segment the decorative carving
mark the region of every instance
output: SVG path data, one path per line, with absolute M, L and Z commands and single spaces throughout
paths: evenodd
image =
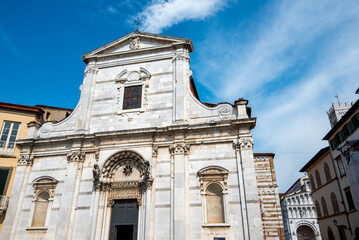
M 95 153 L 95 159 L 98 163 L 99 159 L 99 150 L 96 150 Z
M 94 179 L 93 181 L 96 189 L 99 189 L 101 184 L 100 183 L 100 174 L 101 172 L 99 167 L 98 164 L 94 164 L 93 173 L 93 179 Z
M 140 73 L 136 71 L 131 71 L 127 76 L 127 80 L 130 81 L 137 81 L 141 79 Z
M 126 176 L 130 176 L 132 173 L 133 168 L 130 166 L 129 165 L 125 166 L 125 168 L 123 170 L 123 174 Z
M 158 155 L 158 146 L 153 146 L 152 151 L 152 155 L 153 157 L 157 157 Z
M 150 188 L 153 182 L 150 171 L 150 161 L 144 161 L 141 156 L 134 152 L 128 151 L 124 151 L 115 154 L 108 160 L 105 163 L 102 170 L 103 178 L 107 179 L 110 183 L 111 178 L 120 167 L 124 166 L 123 173 L 126 177 L 132 174 L 134 167 L 140 172 L 141 179 L 138 181 L 130 181 L 112 182 L 107 188 L 109 192 L 108 199 L 108 206 L 112 207 L 115 199 L 137 199 L 139 205 L 141 205 L 142 197 L 142 192 L 148 188 Z M 102 186 L 102 190 L 105 190 L 104 186 L 108 186 L 103 183 Z
M 144 161 L 141 156 L 134 152 L 128 151 L 123 151 L 113 155 L 110 159 L 106 161 L 103 167 L 102 172 L 104 178 L 111 178 L 112 176 L 116 171 L 118 169 L 122 166 L 126 166 L 130 165 L 134 167 L 140 171 L 141 177 L 145 176 L 150 176 L 150 164 L 148 161 Z
M 177 53 L 172 59 L 172 61 L 180 60 L 184 60 L 185 61 L 190 62 L 190 58 L 189 53 L 188 51 L 185 51 L 181 53 Z
M 218 114 L 222 117 L 227 117 L 231 115 L 232 114 L 232 110 L 233 108 L 229 105 L 225 104 L 227 105 L 220 105 L 217 111 L 218 111 Z
M 33 164 L 34 158 L 32 156 L 28 155 L 21 155 L 18 159 L 18 165 L 21 166 L 32 166 Z
M 43 133 L 47 133 L 51 131 L 53 127 L 51 122 L 47 122 L 49 123 L 44 123 L 40 128 L 40 132 Z
M 99 70 L 98 69 L 93 67 L 88 67 L 90 68 L 86 68 L 84 74 L 85 78 L 87 75 L 88 74 L 97 74 Z
M 114 200 L 119 199 L 137 199 L 138 205 L 141 206 L 142 200 L 142 188 L 139 182 L 115 182 L 114 184 L 113 182 L 109 191 L 108 200 L 108 206 L 113 206 L 114 202 Z
M 239 151 L 248 150 L 252 150 L 253 148 L 253 141 L 251 137 L 243 137 L 245 138 L 241 138 L 237 141 L 239 142 L 234 142 L 234 146 L 235 150 Z
M 171 155 L 176 154 L 188 154 L 190 150 L 190 145 L 188 144 L 183 143 L 179 144 L 174 144 L 169 146 L 169 151 Z
M 140 47 L 140 38 L 137 36 L 133 36 L 130 38 L 130 42 L 129 47 L 131 50 L 139 49 Z
M 85 160 L 85 153 L 80 151 L 74 151 L 76 152 L 72 152 L 67 154 L 67 158 L 68 162 L 81 162 Z

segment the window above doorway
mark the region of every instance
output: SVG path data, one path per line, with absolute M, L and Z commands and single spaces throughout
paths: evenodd
M 139 113 L 144 112 L 147 105 L 147 94 L 149 86 L 149 80 L 151 76 L 149 72 L 143 68 L 138 69 L 140 70 L 129 70 L 125 69 L 116 77 L 116 81 L 118 85 L 118 95 L 117 99 L 118 109 L 117 114 L 128 117 L 128 119 L 132 119 L 134 115 Z

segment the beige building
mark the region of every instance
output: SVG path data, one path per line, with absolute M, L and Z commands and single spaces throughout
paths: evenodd
M 20 149 L 15 143 L 16 139 L 22 139 L 26 137 L 28 132 L 28 128 L 27 124 L 31 122 L 41 122 L 44 111 L 37 107 L 5 103 L 0 102 L 0 125 L 1 129 L 0 136 L 0 193 L 1 197 L 0 206 L 0 229 L 1 229 L 7 208 L 9 198 L 17 166 L 17 160 L 20 155 Z
M 64 119 L 67 113 L 71 113 L 71 109 L 65 109 L 40 105 L 36 106 L 30 106 L 0 102 L 0 178 L 0 231 L 5 217 L 5 216 L 12 187 L 16 171 L 19 155 L 20 157 L 20 149 L 16 144 L 16 139 L 24 139 L 28 133 L 28 124 L 38 124 L 44 122 L 44 117 L 46 113 L 50 116 L 54 116 L 50 119 L 58 121 Z
M 359 100 L 354 104 L 340 104 L 338 109 L 334 104 L 328 113 L 332 128 L 323 139 L 329 141 L 330 146 L 322 149 L 299 171 L 303 172 L 307 172 L 311 185 L 313 198 L 315 202 L 322 238 L 330 240 L 335 239 L 359 239 L 359 214 L 357 209 L 355 193 L 357 193 L 358 186 L 355 182 L 355 174 L 358 170 L 357 166 L 352 163 L 357 163 L 357 159 L 353 158 L 348 161 L 346 150 L 349 151 L 349 155 L 356 152 L 359 133 Z

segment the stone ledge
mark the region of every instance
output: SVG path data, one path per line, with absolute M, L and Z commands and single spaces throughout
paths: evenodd
M 215 223 L 211 224 L 202 224 L 202 227 L 230 227 L 232 226 L 228 223 Z

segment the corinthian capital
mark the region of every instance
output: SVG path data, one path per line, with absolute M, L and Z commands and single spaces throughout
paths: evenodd
M 34 160 L 32 156 L 31 158 L 31 156 L 27 154 L 28 155 L 21 155 L 18 159 L 18 165 L 21 166 L 25 166 L 23 165 L 31 166 L 33 164 L 33 160 Z
M 190 150 L 190 145 L 188 144 L 182 143 L 178 143 L 180 144 L 174 144 L 169 146 L 169 151 L 171 155 L 176 154 L 188 154 Z
M 80 151 L 74 151 L 76 152 L 72 152 L 67 154 L 67 158 L 68 162 L 81 162 L 85 160 L 85 153 Z
M 253 139 L 250 137 L 242 137 L 244 138 L 240 138 L 237 142 L 234 142 L 234 146 L 235 150 L 240 151 L 248 150 L 252 150 L 253 148 Z
M 85 77 L 88 75 L 86 74 L 92 73 L 93 74 L 97 74 L 99 70 L 97 69 L 99 68 L 91 67 L 89 68 L 87 68 L 84 73 L 85 73 Z

